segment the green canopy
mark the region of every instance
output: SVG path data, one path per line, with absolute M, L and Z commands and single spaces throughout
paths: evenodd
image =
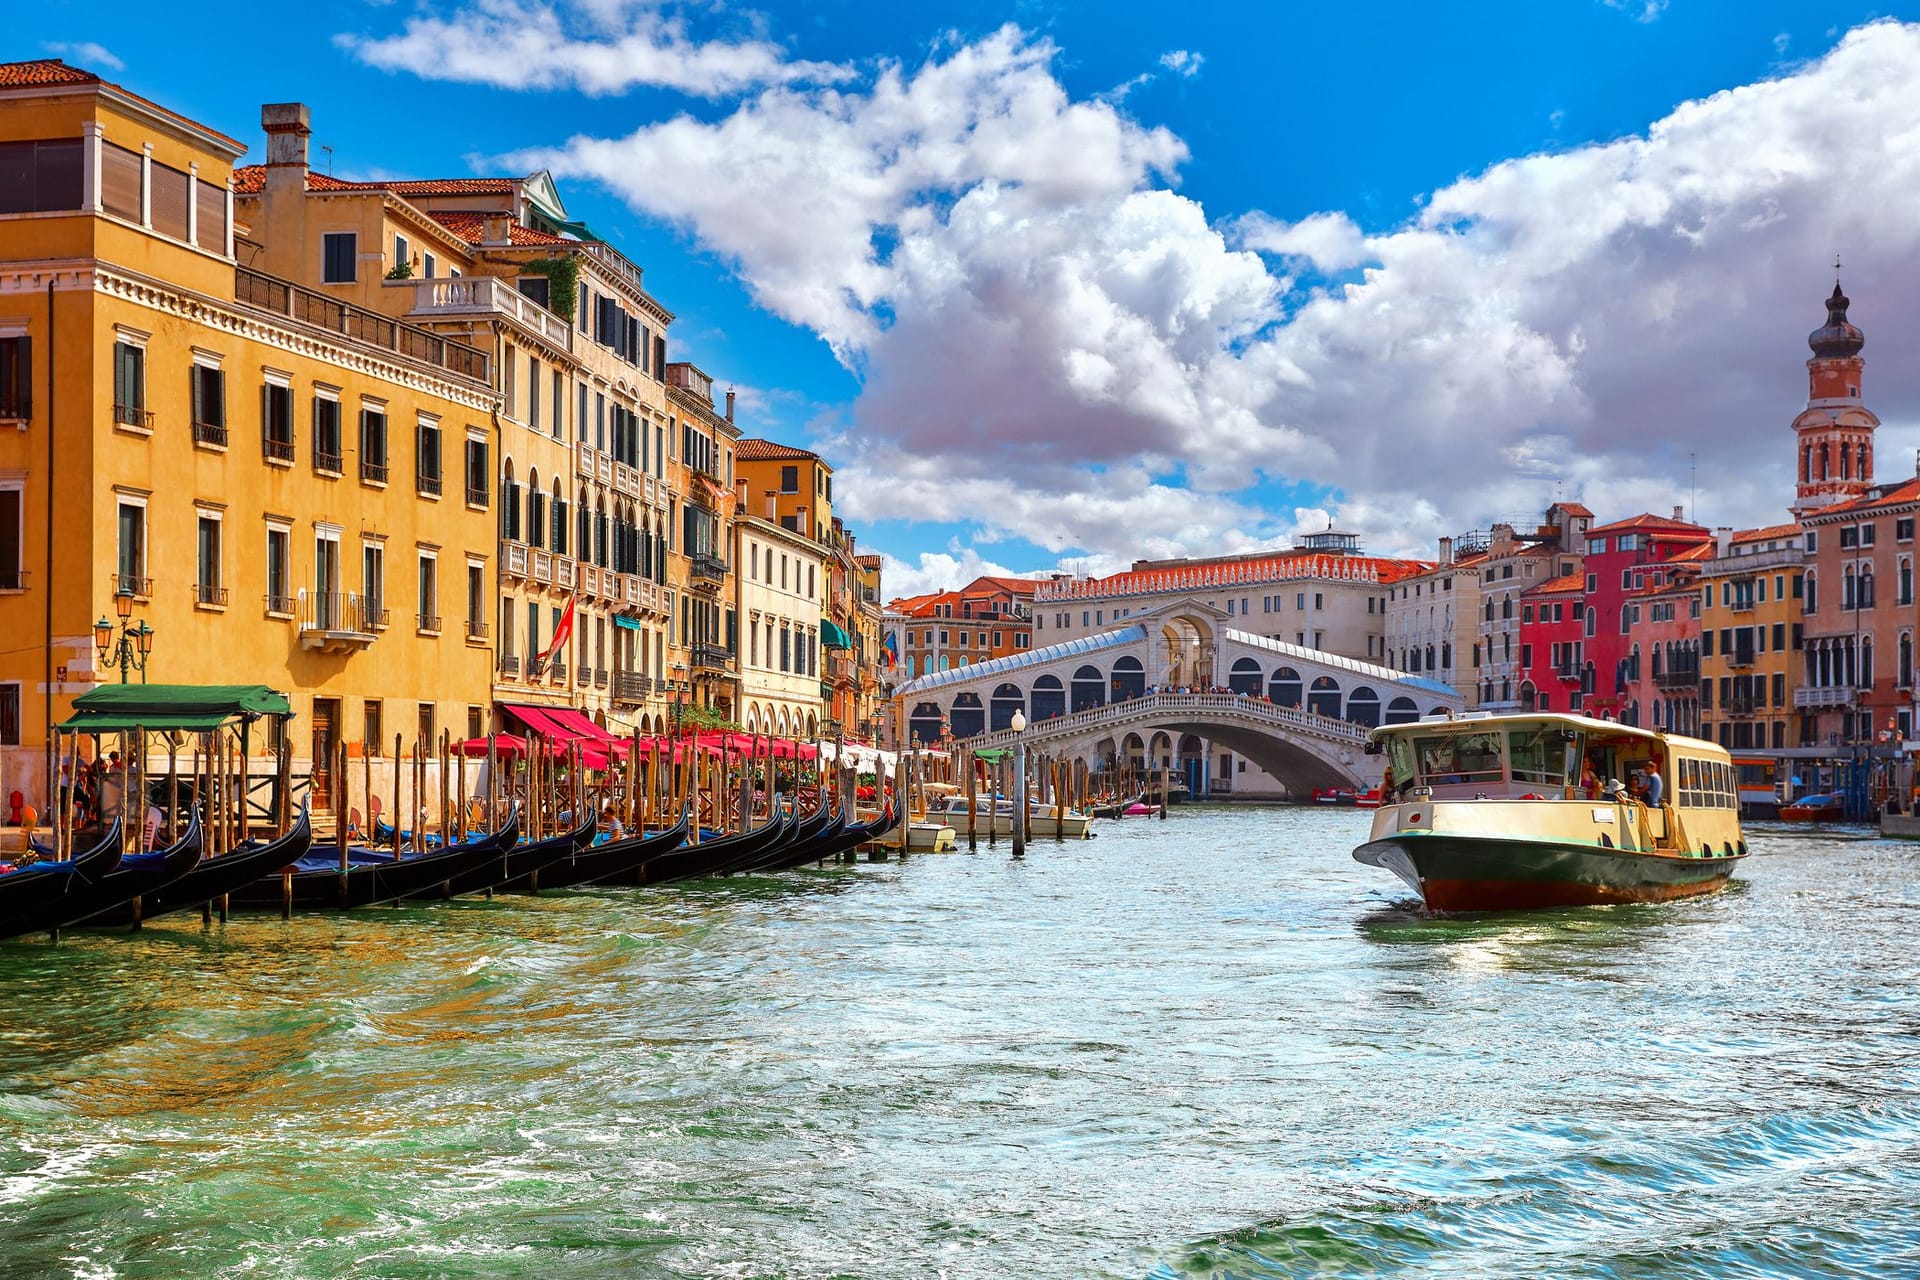
M 823 617 L 821 623 L 821 641 L 824 648 L 831 649 L 851 649 L 852 641 L 845 629 L 830 619 Z
M 93 689 L 75 700 L 73 716 L 56 728 L 81 732 L 117 732 L 137 729 L 203 731 L 214 729 L 235 717 L 252 718 L 260 715 L 289 716 L 292 710 L 285 697 L 262 685 L 207 686 L 154 684 L 109 684 Z

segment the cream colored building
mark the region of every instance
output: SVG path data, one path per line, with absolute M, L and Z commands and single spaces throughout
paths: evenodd
M 821 624 L 827 602 L 827 550 L 820 543 L 767 517 L 741 513 L 733 521 L 736 572 L 734 576 L 735 606 L 740 623 L 738 661 L 742 727 L 751 732 L 810 738 L 817 735 L 826 710 L 823 687 L 826 658 L 821 641 Z
M 1385 588 L 1385 665 L 1458 688 L 1470 709 L 1478 705 L 1479 683 L 1476 657 L 1481 617 L 1482 573 L 1486 555 L 1484 546 L 1471 547 L 1461 555 L 1453 538 L 1440 538 L 1438 558 L 1431 569 L 1408 576 Z

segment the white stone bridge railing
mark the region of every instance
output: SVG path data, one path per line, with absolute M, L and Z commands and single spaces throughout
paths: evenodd
M 1183 693 L 1161 692 L 1030 723 L 1023 736 L 1028 745 L 1081 737 L 1105 728 L 1122 728 L 1140 721 L 1162 720 L 1183 723 L 1214 723 L 1256 727 L 1282 736 L 1309 737 L 1348 746 L 1364 745 L 1369 727 L 1301 709 L 1280 706 L 1258 697 L 1228 693 Z M 1015 736 L 1010 729 L 976 735 L 963 741 L 969 749 L 1013 746 Z

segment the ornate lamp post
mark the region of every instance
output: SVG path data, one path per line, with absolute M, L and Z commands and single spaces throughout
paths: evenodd
M 94 637 L 102 667 L 119 666 L 123 685 L 130 682 L 131 671 L 138 668 L 143 682 L 155 632 L 144 620 L 130 624 L 134 598 L 132 592 L 123 586 L 114 596 L 115 611 L 118 619 L 118 636 L 114 621 L 104 616 L 94 625 Z
M 1017 781 L 1012 830 L 1014 857 L 1024 856 L 1028 813 L 1028 791 L 1024 737 L 1027 721 L 1023 711 L 1015 710 L 1008 723 L 1014 734 L 1014 768 Z

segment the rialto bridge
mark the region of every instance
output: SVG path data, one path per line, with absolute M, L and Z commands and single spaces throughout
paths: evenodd
M 1380 761 L 1362 753 L 1367 728 L 1463 707 L 1463 698 L 1449 686 L 1369 663 L 1228 628 L 1229 615 L 1191 599 L 1140 615 L 1114 630 L 1013 656 L 929 674 L 906 683 L 894 694 L 905 733 L 925 745 L 971 739 L 980 747 L 1008 745 L 1015 710 L 1028 717 L 1027 745 L 1062 759 L 1078 758 L 1099 769 L 1118 761 L 1181 772 L 1197 796 L 1223 790 L 1303 796 L 1318 786 L 1368 787 L 1378 780 Z

